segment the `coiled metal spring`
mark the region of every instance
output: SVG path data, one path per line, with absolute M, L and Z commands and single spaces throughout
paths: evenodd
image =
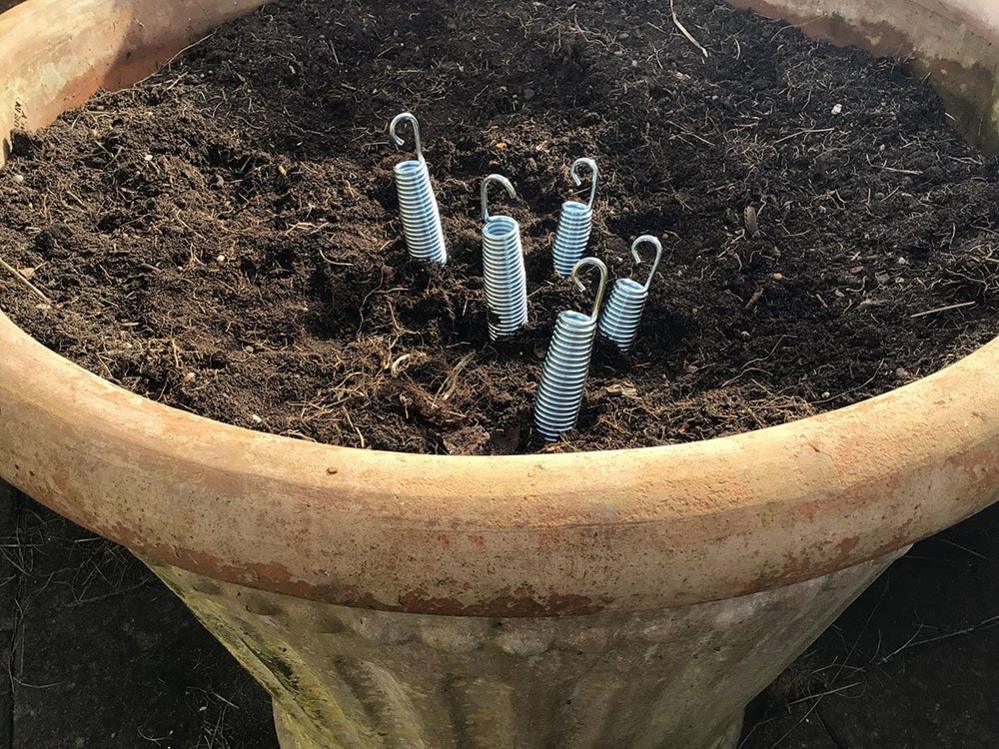
M 607 282 L 607 269 L 604 263 L 595 258 L 589 257 L 578 261 L 571 271 L 571 278 L 581 290 L 585 288 L 578 278 L 579 271 L 588 265 L 599 269 L 600 279 L 591 315 L 571 310 L 559 313 L 544 363 L 535 403 L 535 427 L 545 441 L 554 442 L 565 432 L 574 428 L 578 419 L 587 378 L 600 309 Z
M 482 182 L 480 191 L 483 223 L 482 251 L 486 299 L 489 313 L 488 326 L 491 339 L 514 335 L 526 324 L 528 312 L 526 276 L 519 223 L 511 217 L 503 215 L 490 216 L 488 209 L 488 188 L 494 182 L 501 185 L 512 199 L 517 199 L 516 191 L 507 178 L 497 174 L 490 174 Z
M 436 199 L 430 179 L 428 168 L 423 156 L 418 121 L 410 112 L 402 112 L 390 122 L 389 134 L 399 147 L 405 143 L 395 132 L 400 122 L 408 122 L 412 127 L 415 144 L 416 159 L 403 161 L 395 165 L 394 172 L 404 236 L 409 254 L 413 259 L 445 265 L 447 261 L 447 252 Z
M 575 185 L 580 186 L 582 181 L 578 173 L 579 168 L 585 166 L 592 172 L 592 179 L 589 202 L 585 204 L 577 201 L 565 201 L 562 206 L 553 248 L 554 266 L 557 273 L 562 276 L 569 276 L 577 262 L 584 256 L 591 232 L 593 208 L 595 201 L 598 179 L 598 169 L 594 160 L 587 158 L 581 158 L 572 163 L 571 176 Z
M 646 283 L 643 285 L 630 278 L 623 278 L 615 281 L 607 303 L 604 307 L 599 323 L 599 331 L 602 336 L 613 342 L 622 353 L 628 353 L 635 341 L 651 283 L 661 261 L 663 250 L 661 243 L 655 236 L 643 235 L 632 243 L 631 253 L 636 263 L 642 263 L 638 250 L 641 245 L 647 243 L 655 247 L 656 255 Z

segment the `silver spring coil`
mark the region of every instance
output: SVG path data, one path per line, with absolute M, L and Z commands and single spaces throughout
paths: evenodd
M 579 271 L 589 265 L 599 269 L 600 279 L 593 309 L 590 315 L 571 310 L 559 313 L 544 363 L 536 397 L 534 416 L 536 430 L 546 442 L 556 442 L 562 434 L 576 427 L 587 380 L 599 313 L 607 282 L 607 268 L 600 260 L 591 257 L 580 260 L 571 271 L 571 277 L 580 289 L 584 288 L 578 277 Z
M 557 273 L 564 277 L 569 276 L 577 262 L 584 256 L 589 240 L 592 224 L 593 208 L 595 201 L 598 179 L 598 169 L 595 162 L 588 158 L 581 158 L 572 163 L 571 176 L 575 186 L 580 186 L 582 181 L 578 173 L 580 167 L 585 166 L 591 171 L 592 177 L 589 202 L 585 204 L 577 201 L 567 201 L 563 203 L 557 228 L 553 249 L 554 266 Z
M 607 303 L 604 307 L 599 322 L 599 331 L 601 335 L 616 345 L 624 355 L 630 351 L 637 337 L 639 327 L 651 284 L 661 260 L 663 251 L 662 245 L 656 237 L 644 234 L 633 242 L 631 252 L 636 263 L 642 263 L 637 247 L 645 243 L 651 244 L 657 250 L 647 282 L 643 285 L 631 278 L 619 279 L 615 281 Z
M 519 223 L 511 217 L 500 215 L 491 216 L 488 211 L 488 187 L 494 182 L 503 186 L 510 197 L 516 199 L 516 191 L 508 179 L 493 173 L 483 180 L 480 191 L 483 221 L 483 232 L 482 245 L 485 293 L 489 314 L 488 327 L 491 340 L 516 334 L 527 322 L 528 312 L 526 275 Z
M 393 168 L 404 235 L 409 254 L 413 259 L 445 265 L 447 261 L 447 252 L 437 202 L 430 179 L 428 168 L 423 156 L 418 122 L 410 112 L 404 112 L 394 117 L 389 126 L 389 132 L 396 145 L 403 146 L 404 140 L 396 134 L 397 126 L 404 121 L 409 123 L 413 130 L 417 159 L 400 162 Z

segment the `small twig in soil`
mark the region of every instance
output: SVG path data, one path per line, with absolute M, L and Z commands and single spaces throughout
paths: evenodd
M 745 375 L 755 371 L 770 374 L 759 367 L 752 367 L 753 364 L 764 362 L 771 358 L 780 346 L 784 339 L 789 336 L 783 334 L 777 341 L 769 353 L 765 356 L 755 358 L 745 363 L 739 373 L 739 374 L 727 381 L 722 386 L 723 388 L 733 384 Z
M 765 289 L 761 286 L 762 287 L 757 288 L 745 306 L 745 309 L 749 310 L 763 297 Z
M 785 708 L 791 707 L 795 705 L 815 699 L 820 699 L 827 696 L 841 693 L 854 687 L 860 686 L 862 682 L 856 681 L 842 686 L 829 689 L 820 693 L 810 694 L 795 700 L 786 703 Z
M 168 68 L 178 59 L 185 55 L 189 51 L 210 39 L 218 32 L 213 31 L 212 32 L 204 36 L 185 47 L 172 56 L 163 67 Z
M 912 314 L 909 318 L 918 318 L 935 314 L 973 306 L 978 303 L 974 301 L 970 301 L 961 303 L 950 305 Z
M 436 406 L 436 401 L 439 399 L 446 401 L 453 395 L 457 387 L 458 376 L 462 371 L 475 357 L 475 352 L 471 352 L 462 357 L 451 371 L 448 376 L 442 384 L 432 400 L 432 405 Z
M 35 286 L 21 273 L 0 257 L 0 266 L 11 274 L 13 277 L 46 303 L 51 306 L 55 306 L 49 297 Z
M 866 381 L 860 385 L 842 392 L 838 394 L 818 400 L 812 401 L 812 405 L 822 404 L 833 401 L 844 396 L 848 395 L 863 389 L 876 379 L 879 374 L 884 363 L 884 358 L 879 363 L 874 374 Z
M 758 218 L 758 212 L 754 206 L 750 205 L 745 207 L 744 212 L 744 218 L 747 229 L 752 237 L 758 237 L 760 233 Z
M 339 262 L 331 260 L 319 249 L 319 254 L 324 261 L 330 265 L 342 267 L 352 267 L 355 265 L 352 263 Z
M 402 370 L 406 362 L 412 359 L 412 355 L 407 353 L 400 356 L 391 362 L 389 369 L 392 376 L 394 377 L 398 377 Z
M 927 638 L 917 640 L 916 637 L 919 633 L 919 629 L 905 644 L 888 654 L 882 657 L 877 663 L 881 665 L 887 662 L 903 651 L 911 648 L 942 641 L 965 635 L 970 634 L 979 630 L 992 628 L 999 625 L 999 616 L 992 616 L 981 621 L 976 624 L 952 632 Z
M 945 538 L 937 536 L 935 540 L 949 545 L 967 553 L 990 563 L 994 562 L 993 559 L 972 549 Z
M 687 129 L 671 120 L 665 120 L 665 123 L 674 127 L 684 135 L 691 137 L 711 147 L 715 147 L 715 144 L 709 140 Z
M 354 423 L 347 408 L 343 408 L 343 412 L 346 420 L 351 428 L 358 435 L 361 449 L 366 449 L 367 445 L 366 441 L 362 433 Z
M 170 341 L 172 349 L 173 356 L 176 368 L 179 370 L 181 369 L 181 364 L 178 347 L 175 339 L 171 338 Z
M 703 47 L 690 33 L 679 20 L 674 5 L 674 0 L 670 0 L 670 9 L 673 23 L 683 36 L 703 54 L 704 58 L 708 58 L 709 54 L 706 48 Z
M 66 604 L 67 608 L 76 608 L 90 604 L 107 600 L 126 595 L 149 585 L 151 581 L 146 579 L 127 587 L 116 589 L 104 594 L 94 596 L 85 598 L 79 598 Z
M 797 137 L 814 134 L 819 134 L 833 132 L 836 128 L 824 128 L 822 129 L 805 129 L 781 138 L 773 142 L 771 145 L 777 145 Z

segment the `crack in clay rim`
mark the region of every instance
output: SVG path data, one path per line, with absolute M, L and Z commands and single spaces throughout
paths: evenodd
M 424 613 L 514 616 L 566 615 L 681 605 L 740 595 L 816 577 L 899 549 L 992 504 L 999 493 L 999 340 L 924 380 L 853 406 L 778 427 L 698 443 L 617 451 L 495 457 L 426 456 L 321 445 L 229 426 L 164 406 L 110 384 L 43 347 L 0 314 L 0 475 L 62 514 L 148 558 L 235 583 L 339 604 Z M 150 0 L 30 0 L 0 19 L 0 38 L 17 33 L 0 57 L 16 74 L 43 63 L 49 72 L 35 93 L 49 97 L 47 118 L 122 72 L 153 69 L 165 54 L 216 23 L 253 8 L 258 0 L 163 4 Z M 93 53 L 85 64 L 51 41 L 71 37 Z M 51 49 L 62 49 L 58 64 L 44 58 Z M 11 81 L 0 81 L 0 103 L 10 91 Z M 193 7 L 214 11 L 192 22 Z M 121 23 L 97 23 L 114 10 Z

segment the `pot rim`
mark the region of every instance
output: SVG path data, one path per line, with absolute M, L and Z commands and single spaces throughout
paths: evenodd
M 747 594 L 824 575 L 906 546 L 987 506 L 999 496 L 999 339 L 934 375 L 862 403 L 786 425 L 695 443 L 648 448 L 566 454 L 477 457 L 415 455 L 323 445 L 238 428 L 155 403 L 101 379 L 42 346 L 0 314 L 0 476 L 67 517 L 151 559 L 242 585 L 340 604 L 422 613 L 485 616 L 553 616 L 676 606 Z M 179 45 L 178 24 L 195 0 L 162 6 L 157 0 L 71 0 L 84 14 L 60 15 L 69 0 L 27 0 L 13 27 L 35 31 L 34 55 L 57 32 L 68 38 L 81 34 L 116 45 L 94 20 L 113 11 L 142 27 L 142 40 L 160 50 Z M 208 23 L 232 16 L 233 0 L 198 0 Z M 0 16 L 0 40 L 13 28 L 7 14 Z M 71 90 L 62 103 L 80 98 Z

